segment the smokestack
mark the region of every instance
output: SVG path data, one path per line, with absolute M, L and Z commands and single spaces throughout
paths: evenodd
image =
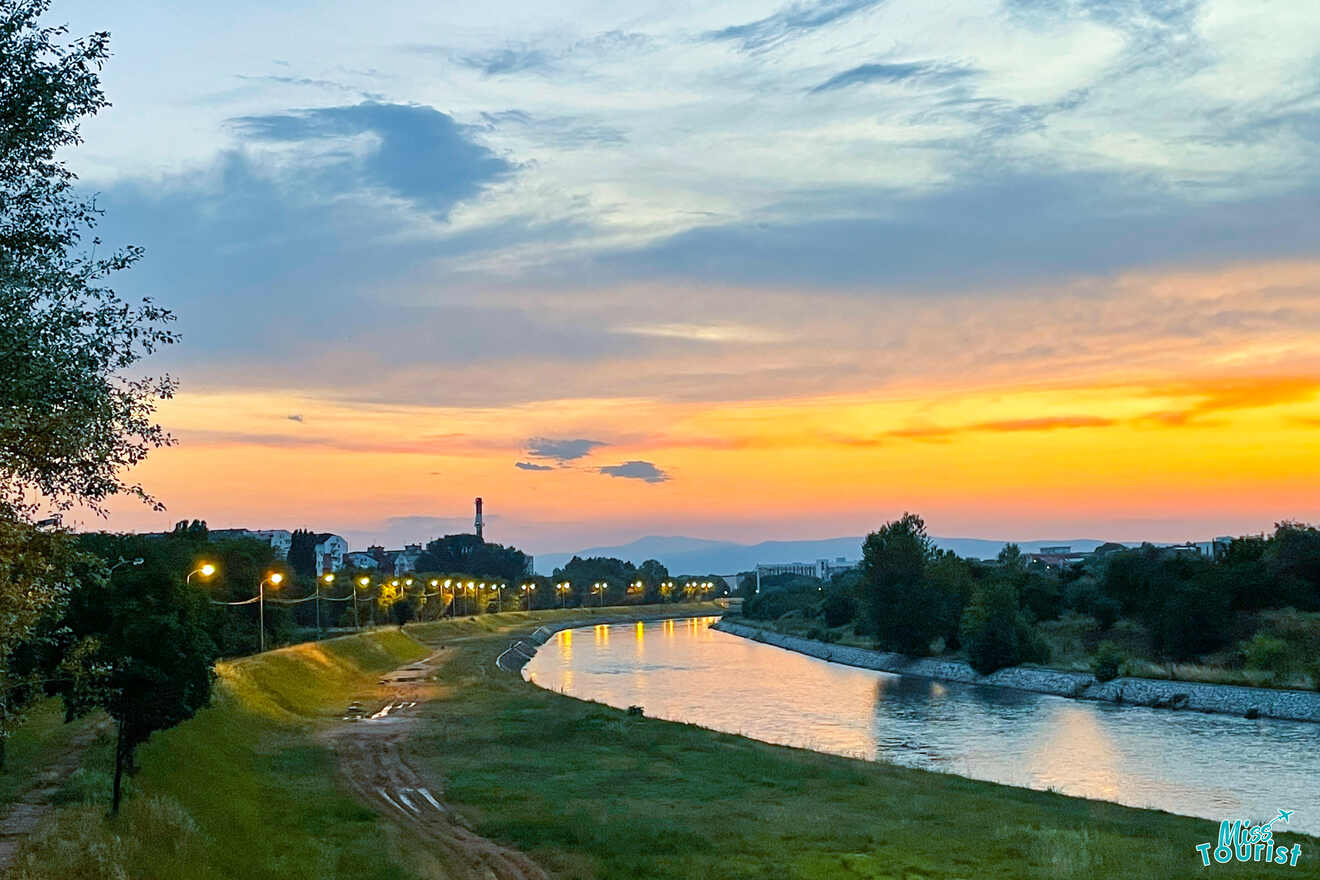
M 475 531 L 476 535 L 479 539 L 484 540 L 483 534 L 482 499 L 480 496 L 475 499 Z

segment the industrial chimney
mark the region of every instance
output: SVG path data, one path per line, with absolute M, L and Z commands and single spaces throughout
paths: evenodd
M 483 534 L 482 499 L 480 496 L 475 499 L 475 533 L 479 540 L 484 540 Z

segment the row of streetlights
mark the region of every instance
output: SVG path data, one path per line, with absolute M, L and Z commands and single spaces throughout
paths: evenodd
M 497 600 L 497 610 L 502 612 L 502 593 L 509 586 L 501 582 L 465 582 L 445 579 L 443 585 L 450 595 L 450 617 L 457 617 L 458 596 L 479 598 L 488 588 L 494 590 Z M 285 578 L 280 572 L 268 572 L 259 583 L 258 590 L 260 651 L 264 652 L 264 589 L 267 584 L 277 588 Z M 321 633 L 320 594 L 321 584 L 331 585 L 335 580 L 334 573 L 326 573 L 317 579 L 314 595 L 298 601 L 315 600 L 317 631 Z M 335 601 L 353 600 L 355 628 L 361 629 L 357 587 L 365 589 L 371 586 L 371 577 L 362 575 L 357 580 L 351 595 Z M 209 578 L 217 573 L 217 567 L 211 563 L 204 563 L 187 574 L 185 581 L 190 584 L 194 575 Z M 570 581 L 555 583 L 553 588 L 560 600 L 560 608 L 565 606 L 567 596 L 573 588 Z M 533 594 L 537 588 L 536 583 L 523 583 L 519 588 L 523 595 L 525 609 L 531 610 Z M 599 595 L 599 604 L 603 607 L 605 593 L 610 585 L 605 580 L 592 584 L 591 593 Z M 416 582 L 413 578 L 396 579 L 389 580 L 390 586 L 406 590 Z M 687 582 L 685 588 L 698 587 L 707 591 L 715 585 L 711 582 Z M 429 584 L 437 593 L 431 594 L 423 593 L 423 599 L 429 595 L 442 595 L 440 579 L 431 579 Z M 627 586 L 627 592 L 639 592 L 644 589 L 644 583 L 639 580 Z M 238 602 L 216 602 L 227 605 L 250 604 L 251 599 Z M 671 589 L 675 586 L 671 580 L 659 585 Z M 375 623 L 375 603 L 372 604 L 371 624 Z

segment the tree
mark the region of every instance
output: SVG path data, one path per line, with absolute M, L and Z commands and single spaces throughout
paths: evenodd
M 182 582 L 176 569 L 168 569 L 164 554 L 136 569 L 113 571 L 88 569 L 70 598 L 66 621 L 77 646 L 75 650 L 87 656 L 96 675 L 63 681 L 60 687 L 69 715 L 78 715 L 100 706 L 117 722 L 113 808 L 117 812 L 121 797 L 123 773 L 132 771 L 135 749 L 155 732 L 178 724 L 209 703 L 216 650 L 204 627 L 205 596 Z
M 290 546 L 287 555 L 288 564 L 295 574 L 306 579 L 312 579 L 316 577 L 316 560 L 315 555 L 316 535 L 308 530 L 300 529 L 294 531 L 291 536 Z
M 975 588 L 962 619 L 960 636 L 971 666 L 982 674 L 988 674 L 998 669 L 1031 660 L 1047 660 L 1047 651 L 1042 640 L 1032 632 L 1029 625 L 1020 612 L 1015 587 L 1006 580 L 992 579 Z
M 149 450 L 172 441 L 153 420 L 156 401 L 173 396 L 172 379 L 133 378 L 125 375 L 140 359 L 177 338 L 166 326 L 174 316 L 146 299 L 134 305 L 104 285 L 109 276 L 132 265 L 141 256 L 137 247 L 98 254 L 99 239 L 86 240 L 101 213 L 94 202 L 74 194 L 75 177 L 56 153 L 80 143 L 79 121 L 107 106 L 97 74 L 108 56 L 108 35 L 102 32 L 61 46 L 66 30 L 37 24 L 50 0 L 0 0 L 0 374 L 6 378 L 0 401 L 0 505 L 12 510 L 36 510 L 34 497 L 59 510 L 81 503 L 101 512 L 108 497 L 126 493 L 156 503 L 139 484 L 126 482 L 124 472 L 145 458 Z
M 528 556 L 515 548 L 487 542 L 473 534 L 454 534 L 430 541 L 414 564 L 417 571 L 455 574 L 462 573 L 479 577 L 498 578 L 508 583 L 515 583 L 526 574 L 528 566 Z
M 661 585 L 669 580 L 670 576 L 668 569 L 656 559 L 645 560 L 638 568 L 637 572 L 639 579 L 644 583 L 644 602 L 658 602 L 661 597 L 660 593 Z
M 96 238 L 87 239 L 100 214 L 95 204 L 74 194 L 75 177 L 56 154 L 81 142 L 78 123 L 107 106 L 97 75 L 108 54 L 108 34 L 100 33 L 64 44 L 65 30 L 38 24 L 50 0 L 0 0 L 0 378 L 0 640 L 0 745 L 35 689 L 15 679 L 9 662 L 20 651 L 31 657 L 44 652 L 31 643 L 43 618 L 55 615 L 71 584 L 70 572 L 75 556 L 68 538 L 29 526 L 41 507 L 62 511 L 81 503 L 101 513 L 108 498 L 124 493 L 155 503 L 139 484 L 125 482 L 124 472 L 170 439 L 153 420 L 155 402 L 173 395 L 173 380 L 126 376 L 140 359 L 177 338 L 165 328 L 173 316 L 147 300 L 132 304 L 104 284 L 110 275 L 133 264 L 141 254 L 135 247 L 98 254 Z
M 882 646 L 890 650 L 919 655 L 928 653 L 931 640 L 941 631 L 943 623 L 938 612 L 942 598 L 925 589 L 926 564 L 934 557 L 934 548 L 926 532 L 924 521 L 916 514 L 906 513 L 898 520 L 887 523 L 875 532 L 870 533 L 863 544 L 861 597 L 870 626 Z
M 40 662 L 55 639 L 56 627 L 52 622 L 59 620 L 75 578 L 75 567 L 80 558 L 69 537 L 64 532 L 47 532 L 11 518 L 0 517 L 0 767 L 4 766 L 6 740 L 32 701 L 43 694 L 43 681 L 51 665 Z

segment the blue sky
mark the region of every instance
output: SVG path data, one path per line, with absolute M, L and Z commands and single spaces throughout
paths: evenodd
M 57 3 L 52 15 L 77 31 L 110 29 L 115 56 L 103 79 L 115 107 L 87 125 L 75 165 L 107 209 L 106 238 L 143 244 L 149 256 L 124 289 L 155 296 L 177 309 L 187 344 L 162 359 L 192 393 L 306 396 L 342 407 L 522 408 L 594 400 L 597 416 L 541 426 L 522 410 L 505 443 L 509 471 L 533 481 L 546 465 L 527 438 L 597 441 L 579 475 L 661 491 L 680 481 L 618 421 L 621 401 L 707 406 L 932 387 L 957 390 L 998 375 L 1007 383 L 1094 381 L 1119 369 L 1105 353 L 1129 352 L 1148 378 L 1185 375 L 1228 344 L 1260 353 L 1320 326 L 1320 311 L 1304 303 L 1310 276 L 1290 282 L 1287 309 L 1251 290 L 1180 314 L 1157 294 L 1163 277 L 1308 263 L 1317 256 L 1320 183 L 1320 12 L 1312 2 L 1278 0 L 829 0 L 822 2 L 468 4 L 323 2 L 199 4 Z M 226 427 L 235 443 L 276 429 L 252 422 Z M 1286 368 L 1263 354 L 1262 375 Z

